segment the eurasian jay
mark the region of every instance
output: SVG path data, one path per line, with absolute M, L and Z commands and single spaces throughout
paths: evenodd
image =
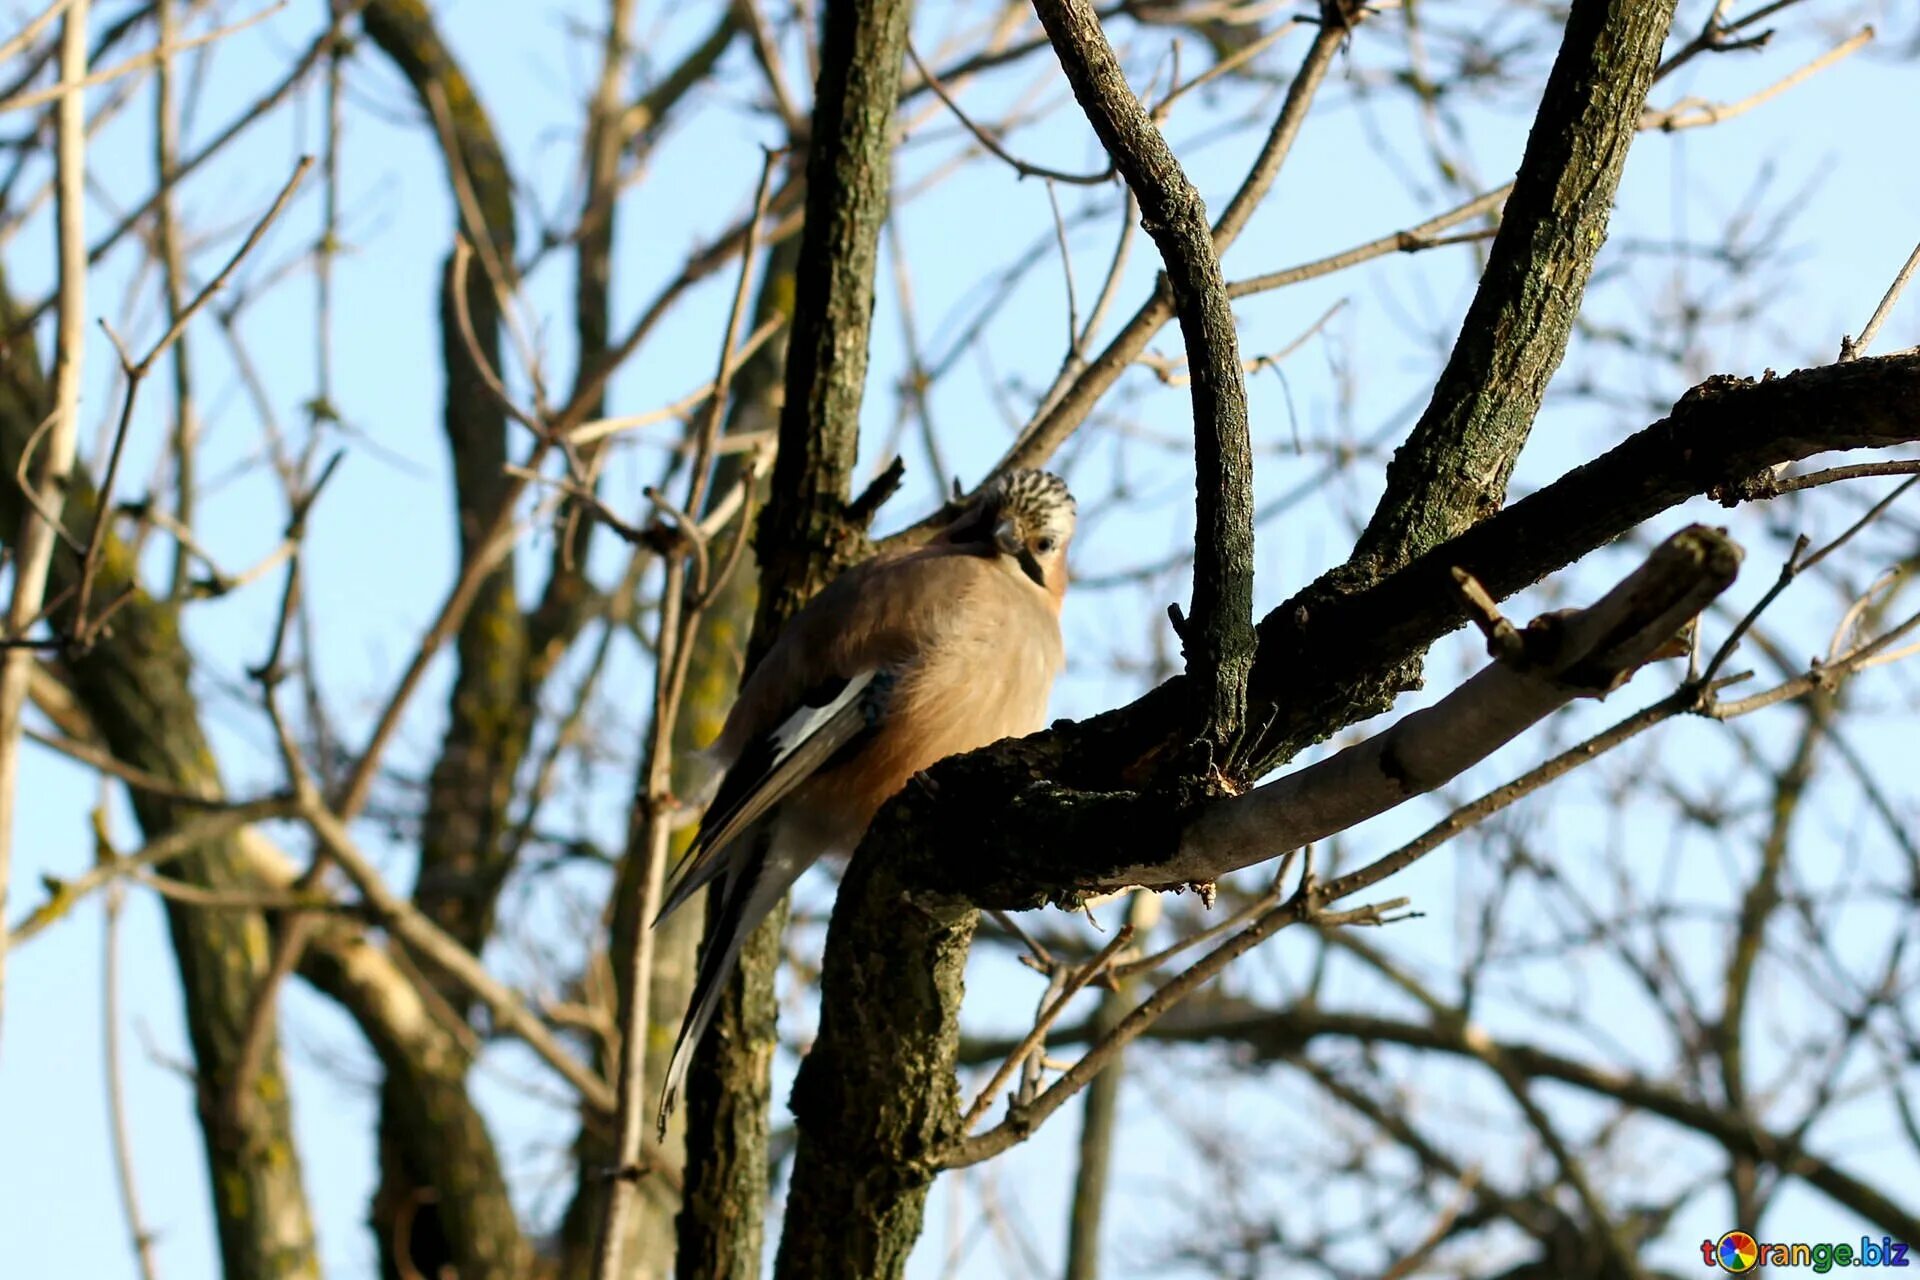
M 991 484 L 947 527 L 923 547 L 877 557 L 845 571 L 793 616 L 743 686 L 719 736 L 705 753 L 720 778 L 694 838 L 666 893 L 656 925 L 707 885 L 718 882 L 721 912 L 706 937 L 691 1001 L 668 1069 L 661 1100 L 663 1124 L 747 937 L 807 868 L 824 855 L 851 856 L 878 809 L 914 776 L 944 758 L 1042 728 L 1051 686 L 1064 661 L 1058 617 L 1067 582 L 1065 554 L 1075 526 L 1075 501 L 1058 476 L 1018 469 Z

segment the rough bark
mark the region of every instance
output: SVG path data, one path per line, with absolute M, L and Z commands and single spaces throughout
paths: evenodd
M 1533 424 L 1550 378 L 1562 360 L 1592 267 L 1605 238 L 1613 200 L 1674 13 L 1675 0 L 1575 0 L 1480 284 L 1428 407 L 1388 467 L 1386 492 L 1357 545 L 1353 560 L 1368 573 L 1390 572 L 1469 525 L 1501 509 L 1509 475 Z
M 675 726 L 676 790 L 692 788 L 691 754 L 717 737 L 738 686 L 757 598 L 757 570 L 750 552 L 703 613 L 694 639 L 684 696 Z M 672 1274 L 676 1255 L 674 1221 L 681 1204 L 679 1189 L 686 1157 L 687 1114 L 675 1112 L 663 1140 L 648 1149 L 655 1172 L 644 1181 L 631 1242 L 625 1252 L 639 1278 Z M 662 925 L 655 946 L 646 1079 L 663 1080 L 676 1031 L 692 993 L 697 947 L 705 924 L 702 915 L 681 911 Z M 594 1224 L 600 1221 L 601 1173 L 613 1163 L 610 1133 L 587 1127 L 579 1142 L 580 1179 L 562 1229 L 562 1277 L 585 1276 L 591 1263 Z M 725 434 L 745 434 L 774 429 L 785 366 L 785 336 L 777 333 L 736 372 Z M 625 850 L 610 906 L 610 954 L 628 954 L 633 930 L 648 924 L 637 918 L 644 862 L 637 847 Z M 752 328 L 791 313 L 797 240 L 788 239 L 770 250 L 755 306 Z M 724 493 L 737 477 L 739 455 L 727 455 L 716 470 L 715 493 Z M 712 549 L 721 563 L 731 555 L 730 538 L 751 534 L 737 527 Z M 674 855 L 679 857 L 692 834 L 691 827 L 675 839 Z
M 756 530 L 754 547 L 760 567 L 760 598 L 749 650 L 749 665 L 765 652 L 782 622 L 866 545 L 865 530 L 849 503 L 865 377 L 878 244 L 889 206 L 894 106 L 898 98 L 909 7 L 907 0 L 830 0 L 823 9 L 819 72 L 806 165 L 806 216 L 795 274 L 795 296 L 777 457 L 768 504 Z M 691 1072 L 686 1093 L 689 1138 L 677 1268 L 687 1280 L 759 1276 L 768 1160 L 767 1137 L 774 1006 L 772 985 L 785 909 L 775 912 L 751 937 Z
M 791 1101 L 800 1137 L 776 1268 L 778 1280 L 856 1276 L 873 1280 L 901 1276 L 921 1226 L 926 1193 L 937 1170 L 929 1157 L 958 1134 L 960 1116 L 954 1067 L 965 962 L 979 912 L 963 904 L 910 900 L 898 861 L 882 856 L 860 856 L 850 866 L 835 904 L 823 966 L 820 1035 L 802 1066 Z
M 1035 0 L 1035 7 L 1082 109 L 1136 198 L 1143 226 L 1158 247 L 1188 356 L 1195 439 L 1196 519 L 1193 592 L 1189 616 L 1178 626 L 1196 704 L 1196 721 L 1218 765 L 1226 768 L 1244 726 L 1247 678 L 1253 657 L 1253 468 L 1244 379 L 1232 312 L 1204 201 L 1128 84 L 1089 0 Z M 1329 5 L 1326 21 L 1338 14 L 1341 6 Z
M 195 1066 L 197 1100 L 223 1271 L 228 1280 L 306 1280 L 319 1274 L 311 1220 L 291 1129 L 290 1098 L 276 1035 L 270 1033 L 251 1097 L 231 1121 L 222 1121 L 219 1103 L 241 1055 L 251 1000 L 269 967 L 269 934 L 260 913 L 240 910 L 206 911 L 169 901 L 165 911 L 183 992 L 185 1018 Z M 178 609 L 139 590 L 130 550 L 109 534 L 95 587 L 96 599 L 113 600 L 131 590 L 99 644 L 65 663 L 65 679 L 115 757 L 190 791 L 218 799 L 222 788 L 191 687 L 192 662 L 179 631 Z M 46 414 L 46 392 L 31 336 L 15 337 L 0 380 L 0 475 L 15 475 L 23 445 Z M 173 863 L 172 874 L 199 887 L 232 890 L 247 885 L 235 837 L 207 843 Z M 193 818 L 199 807 L 138 792 L 132 794 L 136 816 L 149 840 Z M 69 530 L 91 529 L 98 509 L 90 479 L 76 469 L 63 514 Z M 80 557 L 63 543 L 56 546 L 48 582 L 55 594 L 78 585 Z M 23 505 L 17 486 L 0 484 L 0 528 L 18 529 Z M 10 298 L 0 289 L 0 323 L 11 329 L 15 318 Z M 53 614 L 56 626 L 72 627 L 71 606 Z

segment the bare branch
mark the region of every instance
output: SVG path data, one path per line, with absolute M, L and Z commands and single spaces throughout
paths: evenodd
M 1191 366 L 1196 468 L 1195 573 L 1190 617 L 1180 632 L 1190 678 L 1196 682 L 1196 714 L 1204 720 L 1215 768 L 1232 773 L 1236 745 L 1245 727 L 1247 678 L 1252 664 L 1253 478 L 1245 389 L 1233 316 L 1204 204 L 1161 134 L 1128 85 L 1089 0 L 1036 0 L 1036 9 L 1095 133 L 1127 180 L 1147 230 L 1160 250 Z M 1344 3 L 1322 6 L 1329 19 L 1347 14 Z
M 96 517 L 84 552 L 74 611 L 73 631 L 79 643 L 86 645 L 104 620 L 88 618 L 94 582 L 98 574 L 112 508 L 113 493 L 139 387 L 157 361 L 183 333 L 194 315 L 219 291 L 283 211 L 314 162 L 311 156 L 302 157 L 270 206 L 218 274 L 172 320 L 167 330 L 138 362 L 131 362 L 123 348 L 119 353 L 127 388 L 97 501 Z
M 74 90 L 61 97 L 56 122 L 58 280 L 59 297 L 52 425 L 36 478 L 22 488 L 38 498 L 26 507 L 18 533 L 11 539 L 14 552 L 14 584 L 6 615 L 5 640 L 21 639 L 41 612 L 54 549 L 56 523 L 64 514 L 68 476 L 74 462 L 85 335 L 86 279 L 84 191 L 86 142 L 84 98 L 78 87 L 85 76 L 89 0 L 70 0 L 64 17 L 60 46 L 60 85 Z M 4 998 L 6 953 L 9 947 L 5 911 L 13 842 L 20 819 L 17 809 L 21 719 L 36 658 L 30 650 L 10 646 L 0 653 L 0 999 Z
M 90 88 L 145 69 L 185 51 L 222 39 L 246 29 L 272 16 L 286 6 L 289 0 L 277 0 L 274 4 L 237 22 L 197 36 L 158 46 L 112 67 L 73 79 L 63 76 L 60 84 L 41 90 L 21 93 L 0 102 L 0 114 L 34 108 L 56 100 L 65 103 Z M 76 6 L 70 3 L 66 6 L 70 14 Z
M 1641 129 L 1671 132 L 1720 123 L 1743 114 L 1781 94 L 1850 56 L 1874 39 L 1874 29 L 1869 25 L 1825 53 L 1752 95 L 1731 103 L 1717 104 L 1687 100 L 1664 110 L 1649 109 L 1642 115 Z
M 1343 830 L 1414 795 L 1434 789 L 1570 700 L 1610 692 L 1734 580 L 1741 553 L 1724 535 L 1697 525 L 1668 539 L 1644 565 L 1601 600 L 1577 613 L 1543 616 L 1526 629 L 1524 650 L 1517 660 L 1495 663 L 1436 705 L 1409 714 L 1380 735 L 1252 792 L 1206 806 L 1182 833 L 1178 854 L 1160 867 L 1126 867 L 1114 877 L 1163 883 L 1201 882 Z
M 1839 360 L 1846 361 L 1856 359 L 1865 354 L 1909 282 L 1920 267 L 1920 243 L 1915 248 L 1896 276 L 1857 339 L 1843 338 Z
M 1002 144 L 963 111 L 942 82 L 921 59 L 909 40 L 908 56 L 926 84 L 979 143 L 991 154 L 1012 167 L 1021 178 L 1034 177 L 1074 185 L 1098 186 L 1113 181 L 1117 169 L 1111 164 L 1105 171 L 1094 174 L 1074 174 L 1026 162 L 1010 153 Z

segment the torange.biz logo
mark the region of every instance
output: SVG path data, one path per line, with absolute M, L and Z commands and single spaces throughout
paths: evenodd
M 1729 1231 L 1716 1240 L 1702 1241 L 1701 1249 L 1704 1265 L 1733 1273 L 1745 1273 L 1761 1267 L 1804 1267 L 1823 1275 L 1836 1267 L 1909 1267 L 1908 1245 L 1884 1236 L 1878 1241 L 1862 1236 L 1857 1247 L 1851 1243 L 1762 1243 L 1744 1231 Z

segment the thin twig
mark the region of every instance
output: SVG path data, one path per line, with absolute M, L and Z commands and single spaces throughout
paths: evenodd
M 185 51 L 222 39 L 251 27 L 277 13 L 286 6 L 288 0 L 278 0 L 273 5 L 233 24 L 169 44 L 161 44 L 114 66 L 71 81 L 63 77 L 59 84 L 40 90 L 25 92 L 0 102 L 0 114 L 38 107 L 57 100 L 63 103 L 81 94 L 87 89 L 145 69 Z
M 1920 460 L 1902 460 L 1874 463 L 1856 464 L 1830 468 L 1800 476 L 1774 480 L 1769 486 L 1773 492 L 1782 494 L 1810 489 L 1828 484 L 1862 478 L 1920 474 Z
M 52 0 L 48 7 L 28 22 L 13 36 L 0 43 L 0 63 L 12 59 L 35 40 L 47 27 L 67 9 L 72 0 Z
M 1731 0 L 1717 0 L 1696 37 L 1661 64 L 1655 79 L 1663 79 L 1701 53 L 1757 49 L 1768 43 L 1774 33 L 1770 29 L 1748 37 L 1738 37 L 1738 32 L 1800 2 L 1800 0 L 1774 0 L 1731 24 L 1725 23 L 1725 13 L 1731 6 Z
M 1423 222 L 1329 256 L 1286 269 L 1231 282 L 1227 286 L 1229 296 L 1235 299 L 1284 287 L 1332 274 L 1395 252 L 1414 253 L 1441 246 L 1485 238 L 1493 233 L 1491 229 L 1478 230 L 1462 236 L 1442 237 L 1439 233 L 1477 217 L 1497 212 L 1511 193 L 1511 183 L 1476 197 Z
M 175 105 L 172 60 L 163 58 L 157 65 L 154 87 L 154 170 L 162 195 L 154 211 L 153 252 L 161 271 L 162 296 L 170 324 L 178 321 L 186 302 L 186 271 L 169 178 L 177 162 L 179 120 Z M 172 447 L 176 513 L 181 534 L 175 544 L 167 597 L 180 600 L 187 588 L 197 485 L 191 350 L 183 335 L 172 351 L 173 414 Z M 176 23 L 174 0 L 154 0 L 157 43 L 163 46 L 173 42 Z
M 215 1108 L 218 1121 L 240 1131 L 256 1079 L 272 1047 L 279 987 L 302 960 L 316 926 L 315 918 L 297 911 L 287 917 L 277 937 L 270 965 L 251 994 L 238 1054 Z M 297 748 L 277 702 L 277 688 L 283 677 L 282 654 L 301 593 L 301 560 L 308 516 L 345 454 L 336 451 L 313 482 L 293 502 L 284 533 L 285 544 L 292 547 L 280 607 L 268 655 L 251 673 L 260 685 L 263 703 L 280 749 L 289 789 L 299 795 L 305 779 Z M 316 892 L 328 861 L 323 847 L 292 887 L 296 897 Z
M 741 252 L 741 266 L 721 342 L 711 397 L 697 433 L 685 504 L 678 522 L 695 557 L 696 574 L 689 590 L 687 555 L 672 554 L 667 559 L 658 618 L 652 715 L 635 817 L 643 825 L 635 846 L 645 860 L 630 953 L 619 960 L 626 967 L 618 1001 L 619 1065 L 615 1098 L 615 1170 L 596 1231 L 593 1274 L 600 1280 L 619 1280 L 624 1275 L 628 1225 L 637 1203 L 648 1111 L 645 1074 L 656 934 L 651 925 L 662 897 L 667 857 L 677 808 L 671 797 L 672 742 L 701 613 L 713 598 L 706 541 L 695 515 L 709 498 L 714 448 L 724 419 L 739 332 L 744 318 L 778 151 L 767 150 Z M 672 1096 L 663 1095 L 655 1124 L 663 1137 Z M 671 506 L 650 488 L 647 495 L 665 510 Z M 734 541 L 742 545 L 749 535 L 744 527 Z
M 991 154 L 1013 168 L 1021 178 L 1036 177 L 1074 185 L 1093 186 L 1105 185 L 1115 178 L 1117 170 L 1111 163 L 1104 171 L 1093 174 L 1076 174 L 1030 163 L 1015 156 L 1001 143 L 963 111 L 942 82 L 924 63 L 909 39 L 907 47 L 910 60 L 921 75 L 924 82 L 948 108 L 968 132 Z
M 1854 360 L 1864 355 L 1917 269 L 1920 269 L 1920 243 L 1915 248 L 1891 284 L 1857 340 L 1843 338 L 1839 360 L 1843 362 Z
M 124 889 L 118 882 L 109 887 L 104 910 L 104 942 L 102 992 L 102 1047 L 110 1138 L 122 1211 L 142 1280 L 157 1280 L 158 1274 L 152 1250 L 153 1234 L 147 1226 L 140 1205 L 124 1091 L 120 1042 L 120 926 Z M 96 807 L 92 817 L 97 843 L 105 845 L 105 810 Z
M 1118 953 L 1131 942 L 1135 929 L 1130 923 L 1122 926 L 1100 951 L 1065 980 L 1057 997 L 1036 1019 L 1033 1027 L 1016 1048 L 1006 1057 L 963 1115 L 959 1131 L 963 1134 L 970 1132 L 983 1116 L 1005 1085 L 1012 1073 L 1043 1041 L 1047 1031 L 1058 1019 L 1072 999 L 1089 983 L 1104 972 Z
M 1055 1083 L 1029 1105 L 1014 1109 L 1004 1122 L 980 1134 L 961 1138 L 933 1155 L 930 1162 L 935 1168 L 950 1170 L 979 1163 L 1015 1146 L 1090 1082 L 1121 1049 L 1153 1025 L 1163 1013 L 1221 972 L 1230 962 L 1286 926 L 1315 917 L 1326 899 L 1306 877 L 1300 888 L 1288 901 L 1262 914 L 1253 923 L 1164 984 L 1117 1023 L 1113 1030 L 1079 1059 Z M 1375 918 L 1403 903 L 1404 899 L 1361 909 L 1361 914 Z
M 1723 104 L 1684 101 L 1664 110 L 1648 109 L 1642 116 L 1640 129 L 1670 132 L 1716 124 L 1739 116 L 1783 93 L 1856 52 L 1874 39 L 1874 27 L 1866 26 L 1851 37 L 1782 78 L 1743 99 Z
M 669 404 L 641 413 L 594 419 L 568 431 L 567 439 L 574 444 L 585 444 L 619 433 L 635 430 L 661 422 L 680 419 L 700 407 L 712 397 L 715 384 L 710 381 Z M 729 374 L 733 373 L 785 325 L 784 317 L 774 316 L 758 327 L 736 348 Z
M 1447 1239 L 1460 1215 L 1472 1204 L 1480 1179 L 1480 1167 L 1476 1165 L 1469 1168 L 1460 1179 L 1454 1197 L 1437 1216 L 1429 1231 L 1415 1247 L 1394 1263 L 1381 1275 L 1380 1280 L 1408 1280 L 1436 1248 Z
M 1057 193 L 1052 178 L 1046 181 L 1046 191 L 1062 261 L 1068 311 L 1067 333 L 1070 350 L 1077 354 L 1080 349 L 1078 307 L 1074 275 L 1065 223 L 1061 213 Z
M 1326 326 L 1328 322 L 1348 304 L 1344 297 L 1331 305 L 1308 327 L 1278 350 L 1241 360 L 1242 373 L 1250 376 L 1279 366 Z M 1153 370 L 1162 384 L 1174 387 L 1190 386 L 1193 375 L 1174 371 L 1187 360 L 1184 356 L 1171 359 L 1148 353 L 1140 357 L 1139 362 Z
M 143 869 L 157 868 L 189 853 L 197 847 L 263 821 L 291 817 L 297 811 L 293 796 L 270 796 L 255 800 L 229 803 L 180 824 L 133 853 L 120 857 L 105 865 L 97 865 L 70 881 L 48 880 L 49 897 L 12 926 L 15 944 L 26 942 L 69 913 L 73 906 L 115 879 Z
M 369 913 L 385 928 L 444 971 L 488 1007 L 499 1027 L 514 1034 L 576 1090 L 584 1104 L 604 1114 L 614 1110 L 614 1091 L 564 1046 L 518 994 L 494 977 L 472 953 L 410 903 L 393 892 L 370 861 L 363 855 L 338 817 L 309 790 L 295 801 L 298 816 L 310 826 L 328 853 L 360 891 Z
M 26 739 L 119 780 L 132 789 L 178 804 L 221 804 L 218 795 L 203 787 L 184 785 L 121 761 L 104 748 L 70 737 L 46 733 L 27 726 L 22 733 Z
M 448 168 L 450 182 L 467 236 L 474 244 L 509 335 L 515 345 L 529 377 L 538 417 L 547 417 L 544 385 L 537 353 L 520 326 L 515 299 L 516 280 L 510 258 L 504 257 L 475 190 L 444 88 L 437 77 L 426 81 L 424 92 Z
M 265 214 L 259 219 L 241 245 L 211 281 L 174 318 L 166 332 L 137 363 L 129 361 L 124 349 L 103 319 L 102 324 L 119 352 L 127 389 L 97 499 L 96 517 L 83 557 L 75 610 L 75 640 L 86 645 L 97 631 L 99 621 L 88 618 L 92 590 L 98 572 L 111 512 L 111 501 L 139 387 L 156 362 L 180 336 L 198 311 L 220 290 L 282 212 L 314 162 L 312 156 L 303 156 Z

